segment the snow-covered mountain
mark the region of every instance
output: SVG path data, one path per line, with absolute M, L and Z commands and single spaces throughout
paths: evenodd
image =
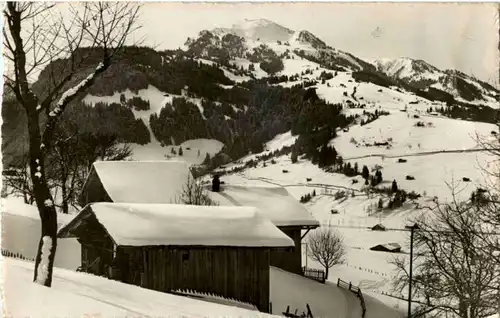
M 444 91 L 452 95 L 459 100 L 465 101 L 474 104 L 484 104 L 497 109 L 500 95 L 498 90 L 489 84 L 456 70 L 441 70 L 425 61 L 406 57 L 401 58 L 393 59 L 382 58 L 374 60 L 373 63 L 379 71 L 384 73 L 392 78 L 401 80 L 408 84 L 420 89 L 427 89 L 430 87 Z
M 246 59 L 244 65 L 248 67 L 252 63 L 259 68 L 257 63 L 264 62 L 278 64 L 286 59 L 298 57 L 313 62 L 322 67 L 329 70 L 377 73 L 377 77 L 381 75 L 386 76 L 393 80 L 392 86 L 405 86 L 413 90 L 429 91 L 430 88 L 433 94 L 444 95 L 446 100 L 448 93 L 459 102 L 475 105 L 483 105 L 498 109 L 499 90 L 484 82 L 455 70 L 441 70 L 425 61 L 406 57 L 394 59 L 387 59 L 383 58 L 372 61 L 365 61 L 352 54 L 330 46 L 318 37 L 307 30 L 292 30 L 267 19 L 256 19 L 254 20 L 245 20 L 228 28 L 219 28 L 212 30 L 202 30 L 197 38 L 189 39 L 186 44 L 188 51 L 200 57 L 211 59 L 215 56 L 222 56 L 228 60 Z M 289 74 L 288 70 L 279 67 L 272 68 L 271 75 Z M 269 75 L 269 71 L 264 68 L 264 73 L 254 71 L 254 75 L 259 78 Z
M 264 43 L 268 42 L 287 41 L 292 37 L 295 32 L 270 20 L 264 19 L 246 19 L 240 23 L 235 24 L 230 28 L 218 28 L 213 30 L 213 34 L 222 35 L 229 33 L 252 40 L 260 41 Z

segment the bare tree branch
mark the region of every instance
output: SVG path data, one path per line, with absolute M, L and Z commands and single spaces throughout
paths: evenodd
M 340 233 L 330 228 L 319 228 L 309 235 L 308 242 L 308 250 L 310 251 L 311 257 L 325 268 L 325 279 L 328 279 L 329 269 L 335 265 L 344 263 L 345 261 L 346 252 L 342 237 Z

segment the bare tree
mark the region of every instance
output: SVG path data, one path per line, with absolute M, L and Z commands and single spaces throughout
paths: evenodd
M 454 201 L 453 203 L 436 206 L 431 215 L 421 216 L 417 221 L 419 229 L 414 232 L 414 243 L 415 257 L 413 261 L 412 292 L 412 298 L 420 302 L 412 317 L 440 317 L 444 315 L 449 315 L 465 318 L 474 318 L 487 317 L 495 313 L 498 298 L 500 279 L 500 263 L 493 258 L 494 250 L 481 238 L 486 235 L 493 235 L 479 218 L 477 206 L 468 202 L 461 203 Z M 402 292 L 406 290 L 410 280 L 408 258 L 398 257 L 392 262 L 397 268 L 397 274 L 394 283 L 395 290 Z
M 135 5 L 123 2 L 96 2 L 51 4 L 44 2 L 8 2 L 4 10 L 4 54 L 8 67 L 13 66 L 4 75 L 5 84 L 13 91 L 17 100 L 23 107 L 26 113 L 29 141 L 29 166 L 35 200 L 41 219 L 41 236 L 35 263 L 34 282 L 51 287 L 53 264 L 56 250 L 57 216 L 45 171 L 45 161 L 47 154 L 53 150 L 53 137 L 55 128 L 67 106 L 81 93 L 92 86 L 97 77 L 108 69 L 113 59 L 123 46 L 129 35 L 135 28 L 139 8 Z M 32 89 L 30 82 L 42 69 L 47 73 L 49 79 L 40 92 L 35 93 Z M 44 128 L 41 124 L 41 114 L 46 115 Z
M 309 235 L 307 247 L 312 258 L 314 260 L 321 264 L 325 269 L 325 279 L 328 279 L 329 269 L 335 265 L 345 263 L 346 250 L 343 241 L 343 237 L 339 232 L 329 228 L 319 228 Z
M 211 199 L 206 189 L 200 182 L 193 178 L 189 175 L 186 182 L 183 186 L 180 196 L 176 198 L 175 203 L 181 204 L 194 205 L 208 206 L 212 206 L 219 205 L 215 201 Z
M 19 158 L 18 164 L 11 169 L 3 178 L 4 183 L 3 188 L 5 191 L 6 195 L 10 195 L 21 196 L 23 199 L 25 204 L 33 204 L 35 199 L 34 197 L 33 186 L 30 176 L 28 162 L 28 156 L 24 154 Z
M 59 200 L 57 205 L 63 213 L 69 213 L 69 206 L 78 207 L 77 197 L 81 190 L 93 163 L 97 160 L 108 161 L 123 160 L 131 155 L 131 150 L 129 146 L 119 144 L 118 139 L 115 135 L 88 133 L 80 133 L 78 123 L 66 119 L 59 122 L 58 126 L 54 135 L 53 151 L 47 157 L 47 177 L 51 182 L 55 191 L 60 191 Z

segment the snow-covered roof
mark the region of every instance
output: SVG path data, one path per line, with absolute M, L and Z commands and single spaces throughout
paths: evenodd
M 83 220 L 91 220 L 93 215 L 106 230 L 118 246 L 152 246 L 156 245 L 175 246 L 187 246 L 191 245 L 204 246 L 236 246 L 259 247 L 285 247 L 294 246 L 294 242 L 261 214 L 253 207 L 230 207 L 163 204 L 105 203 L 93 203 L 88 205 L 67 225 L 59 231 L 59 237 L 73 237 L 77 235 L 73 232 L 80 227 L 85 226 Z
M 373 247 L 371 248 L 375 248 L 380 246 L 388 250 L 394 250 L 401 249 L 401 246 L 397 243 L 388 243 L 386 244 L 380 244 Z
M 293 197 L 289 193 L 284 187 L 276 186 L 232 185 L 222 184 L 219 192 L 208 191 L 210 198 L 222 206 L 250 206 L 258 208 L 260 212 L 278 226 L 306 226 L 315 227 L 319 226 L 319 222 Z
M 379 223 L 372 227 L 372 230 L 378 230 L 376 229 L 382 230 L 386 230 L 386 228 L 383 224 Z
M 93 167 L 103 187 L 113 202 L 117 203 L 121 202 L 134 203 L 174 203 L 176 199 L 180 194 L 184 185 L 188 178 L 192 176 L 188 166 L 184 161 L 104 161 L 94 163 Z

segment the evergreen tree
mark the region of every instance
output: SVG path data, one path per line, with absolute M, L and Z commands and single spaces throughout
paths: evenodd
M 297 163 L 298 159 L 298 156 L 296 151 L 295 148 L 293 148 L 291 154 L 291 159 L 292 163 Z
M 316 196 L 316 192 L 317 191 L 313 190 L 312 195 L 314 198 Z
M 122 105 L 126 104 L 126 98 L 124 94 L 120 94 L 120 102 Z
M 357 175 L 358 175 L 359 171 L 358 167 L 358 163 L 356 162 L 354 165 L 354 174 Z
M 393 180 L 392 184 L 392 188 L 391 188 L 393 193 L 397 192 L 398 190 L 398 186 L 396 180 Z
M 376 177 L 376 183 L 378 184 L 382 182 L 383 180 L 382 176 L 382 172 L 379 170 L 378 169 L 375 175 Z
M 211 158 L 209 153 L 207 151 L 205 158 L 203 162 L 204 165 L 205 163 L 205 165 L 210 163 Z
M 362 176 L 364 179 L 368 179 L 369 177 L 369 170 L 367 166 L 365 164 L 362 169 Z
M 171 149 L 171 153 L 175 155 L 176 153 L 175 149 L 172 147 Z
M 383 202 L 382 198 L 379 198 L 378 205 L 378 209 L 383 209 Z
M 199 158 L 201 154 L 200 150 L 198 150 L 197 155 Z
M 179 150 L 178 152 L 179 156 L 183 156 L 183 150 L 181 146 L 180 145 Z

